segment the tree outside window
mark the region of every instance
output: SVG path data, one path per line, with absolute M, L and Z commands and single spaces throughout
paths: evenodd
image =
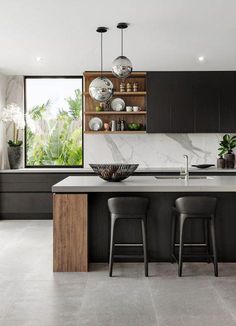
M 26 118 L 25 141 L 25 163 L 26 167 L 83 167 L 83 122 L 82 77 L 76 77 L 25 77 L 25 110 Z

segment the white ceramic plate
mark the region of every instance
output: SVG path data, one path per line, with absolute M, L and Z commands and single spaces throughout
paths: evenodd
M 111 101 L 111 106 L 112 110 L 120 112 L 118 111 L 120 111 L 124 110 L 125 106 L 125 103 L 123 99 L 119 98 L 116 98 Z
M 102 129 L 103 123 L 101 119 L 97 117 L 92 118 L 89 122 L 89 128 L 94 131 L 98 131 Z

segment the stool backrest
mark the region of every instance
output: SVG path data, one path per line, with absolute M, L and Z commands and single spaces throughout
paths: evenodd
M 108 200 L 108 204 L 109 210 L 111 214 L 130 215 L 135 217 L 136 216 L 142 216 L 146 215 L 149 201 L 148 198 L 138 197 L 113 197 L 115 198 L 111 198 Z
M 177 209 L 179 213 L 185 214 L 204 215 L 207 217 L 215 214 L 216 206 L 217 199 L 215 197 L 199 196 L 189 196 L 187 197 L 182 197 L 177 199 L 176 202 L 176 209 Z

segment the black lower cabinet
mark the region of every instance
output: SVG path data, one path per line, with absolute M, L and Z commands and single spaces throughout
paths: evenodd
M 216 234 L 218 254 L 219 261 L 230 262 L 236 262 L 236 239 L 235 235 L 236 223 L 236 207 L 235 203 L 236 197 L 236 193 L 172 193 L 145 193 L 145 197 L 149 197 L 149 208 L 147 222 L 147 236 L 149 261 L 164 261 L 169 262 L 171 255 L 171 238 L 172 208 L 173 204 L 177 198 L 185 196 L 216 196 L 218 201 L 216 213 Z M 88 197 L 89 203 L 89 260 L 93 262 L 108 262 L 110 231 L 110 216 L 107 205 L 107 200 L 115 194 L 113 193 L 90 193 Z M 128 220 L 119 222 L 116 228 L 116 243 L 132 243 L 141 242 L 142 236 L 140 228 L 140 224 L 133 220 Z M 204 242 L 203 224 L 201 220 L 192 220 L 185 223 L 184 230 L 184 239 L 185 243 L 200 243 Z M 196 254 L 200 254 L 205 252 L 205 248 L 193 248 L 185 248 L 185 253 L 191 256 L 191 261 L 203 261 L 202 258 L 192 257 Z M 137 252 L 127 248 L 120 248 L 120 254 L 137 254 Z M 137 193 L 116 193 L 116 197 L 121 196 L 143 196 L 143 194 Z M 177 227 L 177 238 L 179 235 L 179 227 Z M 141 248 L 136 248 L 138 252 Z
M 75 173 L 71 174 L 65 173 L 34 173 L 36 172 L 28 173 L 15 173 L 0 173 L 0 219 L 52 219 L 52 194 L 51 189 L 53 185 L 71 175 L 81 175 Z M 82 175 L 91 175 L 94 173 L 83 173 Z

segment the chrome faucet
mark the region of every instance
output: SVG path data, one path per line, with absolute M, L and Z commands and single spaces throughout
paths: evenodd
M 189 168 L 188 163 L 189 159 L 188 161 L 188 155 L 184 155 L 185 161 L 185 175 L 184 173 L 185 177 L 185 180 L 188 180 L 189 178 Z

